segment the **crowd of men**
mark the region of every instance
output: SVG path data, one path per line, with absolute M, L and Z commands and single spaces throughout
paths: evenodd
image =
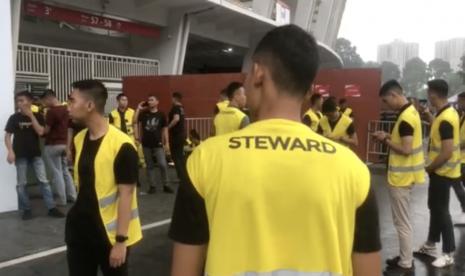
M 369 169 L 350 148 L 358 145 L 352 110 L 346 100 L 312 94 L 308 111 L 302 116 L 301 109 L 310 91 L 319 66 L 318 47 L 313 37 L 293 24 L 276 28 L 265 35 L 256 48 L 244 84 L 233 82 L 222 91 L 213 120 L 212 137 L 202 142 L 194 129 L 188 133 L 194 149 L 186 161 L 185 148 L 186 141 L 185 116 L 181 93 L 172 93 L 172 108 L 167 117 L 160 109 L 158 97 L 152 94 L 134 110 L 130 108 L 127 95 L 117 95 L 118 107 L 107 116 L 104 111 L 109 92 L 99 80 L 84 80 L 73 83 L 67 106 L 61 105 L 53 91 L 47 90 L 40 99 L 46 109 L 45 115 L 32 111 L 32 95 L 27 91 L 15 95 L 17 111 L 9 119 L 6 128 L 7 161 L 17 168 L 19 205 L 23 219 L 32 219 L 31 207 L 26 190 L 28 165 L 33 167 L 50 216 L 65 217 L 58 207 L 73 203 L 66 220 L 65 236 L 69 271 L 71 276 L 96 275 L 98 268 L 106 275 L 128 275 L 129 249 L 143 238 L 138 208 L 136 187 L 139 183 L 138 171 L 145 165 L 150 194 L 157 191 L 156 163 L 159 168 L 163 193 L 173 193 L 168 176 L 167 153 L 173 159 L 180 183 L 176 198 L 169 235 L 174 242 L 172 276 L 227 275 L 314 275 L 381 276 L 381 245 L 377 203 L 370 181 Z M 370 135 L 390 149 L 387 177 L 393 218 L 400 244 L 399 256 L 387 260 L 387 272 L 404 273 L 414 271 L 412 220 L 410 213 L 412 186 L 429 181 L 428 206 L 431 214 L 428 241 L 416 252 L 436 257 L 436 243 L 443 239 L 443 253 L 432 262 L 432 266 L 445 267 L 454 264 L 455 239 L 449 208 L 449 191 L 453 186 L 465 210 L 465 191 L 459 179 L 464 177 L 465 163 L 465 127 L 456 110 L 447 103 L 448 85 L 444 80 L 428 81 L 428 98 L 432 109 L 415 107 L 406 97 L 398 82 L 390 81 L 383 85 L 379 94 L 383 102 L 398 113 L 394 127 L 389 133 L 380 131 Z M 428 160 L 425 164 L 421 116 L 427 118 L 431 129 Z M 459 110 L 465 112 L 465 92 L 459 95 Z M 69 162 L 74 162 L 73 178 L 68 169 Z M 41 137 L 46 137 L 42 153 L 40 143 Z M 50 171 L 48 178 L 42 156 Z

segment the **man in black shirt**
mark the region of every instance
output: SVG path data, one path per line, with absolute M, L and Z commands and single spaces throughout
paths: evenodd
M 173 159 L 178 177 L 179 179 L 181 175 L 181 170 L 184 169 L 185 164 L 184 150 L 184 146 L 186 138 L 185 121 L 185 117 L 184 108 L 182 104 L 182 94 L 178 92 L 174 92 L 172 96 L 172 100 L 173 104 L 172 108 L 169 114 L 169 122 L 168 126 L 169 132 L 169 143 L 171 152 L 171 156 Z
M 166 193 L 173 193 L 173 191 L 168 185 L 168 167 L 166 157 L 166 152 L 169 152 L 167 121 L 164 113 L 158 110 L 159 101 L 156 96 L 150 96 L 147 102 L 140 103 L 137 109 L 134 120 L 137 122 L 137 129 L 135 133 L 135 138 L 142 144 L 147 172 L 147 176 L 150 186 L 148 193 L 152 194 L 156 192 L 156 188 L 155 159 L 160 169 L 163 185 L 163 191 Z
M 15 94 L 15 100 L 19 112 L 11 115 L 5 128 L 5 144 L 8 151 L 7 160 L 9 164 L 15 164 L 17 172 L 17 188 L 19 205 L 19 209 L 23 211 L 22 218 L 26 220 L 33 218 L 28 194 L 26 190 L 28 165 L 32 165 L 40 185 L 43 198 L 49 211 L 49 216 L 61 218 L 66 216 L 57 209 L 54 201 L 52 192 L 46 174 L 45 166 L 41 156 L 40 143 L 39 139 L 44 133 L 44 119 L 41 114 L 31 112 L 32 97 L 29 92 L 25 91 Z
M 105 276 L 128 275 L 128 247 L 139 241 L 141 236 L 140 225 L 133 222 L 139 218 L 134 216 L 134 208 L 138 208 L 135 199 L 135 186 L 138 175 L 138 156 L 134 145 L 131 139 L 110 125 L 103 114 L 107 96 L 107 90 L 100 81 L 88 80 L 73 83 L 73 90 L 69 99 L 69 106 L 70 116 L 79 124 L 84 125 L 88 128 L 75 137 L 76 153 L 75 174 L 79 193 L 75 204 L 69 212 L 66 223 L 65 238 L 68 248 L 67 255 L 70 276 L 96 275 L 99 267 Z M 112 226 L 103 222 L 114 218 Z M 115 196 L 107 196 L 108 191 L 113 191 Z

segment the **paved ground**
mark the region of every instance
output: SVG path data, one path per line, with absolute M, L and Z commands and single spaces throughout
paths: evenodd
M 63 245 L 63 220 L 52 219 L 45 216 L 45 211 L 42 206 L 37 213 L 39 217 L 31 221 L 24 222 L 19 219 L 17 213 L 4 214 L 0 216 L 0 231 L 2 238 L 0 242 L 0 265 L 4 261 L 58 247 Z M 131 275 L 158 276 L 169 275 L 171 248 L 171 244 L 167 237 L 168 225 L 147 229 L 144 233 L 144 241 L 133 249 L 130 264 Z M 53 255 L 37 259 L 20 264 L 0 269 L 0 276 L 62 276 L 67 275 L 65 253 L 59 253 Z M 395 229 L 393 228 L 384 176 L 379 170 L 373 173 L 373 181 L 379 201 L 382 228 L 383 254 L 383 260 L 397 253 L 397 242 Z M 436 269 L 431 266 L 429 260 L 415 259 L 416 273 L 411 275 L 422 276 L 465 276 L 465 228 L 455 228 L 457 246 L 456 259 L 457 263 L 454 267 L 447 269 Z M 173 195 L 158 194 L 141 196 L 140 201 L 141 216 L 144 224 L 165 220 L 170 217 L 174 199 Z M 426 239 L 429 217 L 426 205 L 427 186 L 414 188 L 414 200 L 412 213 L 415 219 L 415 245 L 420 245 Z M 454 194 L 452 194 L 451 210 L 454 215 L 460 214 L 460 209 Z M 43 205 L 38 201 L 39 207 Z

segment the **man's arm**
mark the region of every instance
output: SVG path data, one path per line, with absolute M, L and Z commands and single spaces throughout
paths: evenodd
M 191 245 L 175 242 L 173 250 L 173 256 L 171 276 L 201 276 L 204 268 L 206 258 L 207 246 L 205 245 Z
M 354 239 L 354 246 L 353 250 L 352 261 L 354 276 L 381 276 L 381 256 L 380 252 L 381 250 L 380 231 L 378 213 L 378 209 L 375 195 L 373 190 L 371 188 L 368 195 L 364 203 L 357 209 Z
M 413 153 L 413 136 L 403 136 L 405 137 L 401 137 L 401 144 L 399 145 L 392 143 L 392 141 L 388 138 L 385 143 L 388 145 L 391 150 L 400 155 L 407 156 Z
M 138 156 L 134 147 L 129 144 L 124 144 L 118 153 L 114 163 L 114 168 L 116 182 L 118 185 L 118 196 L 119 200 L 117 208 L 118 208 L 117 225 L 116 234 L 122 236 L 127 236 L 130 222 L 132 219 L 132 201 L 138 176 Z M 110 265 L 113 267 L 118 267 L 126 262 L 126 255 L 127 249 L 125 243 L 116 243 L 113 247 L 110 254 Z
M 348 128 L 346 132 L 348 136 L 349 137 L 341 137 L 340 141 L 345 144 L 349 146 L 352 146 L 357 147 L 358 145 L 358 139 L 357 135 L 355 131 L 355 128 L 353 123 L 351 123 Z
M 35 115 L 31 110 L 29 110 L 25 112 L 25 115 L 29 117 L 31 120 L 33 128 L 34 129 L 38 136 L 43 136 L 45 133 L 45 129 L 43 126 L 43 118 L 40 123 L 39 121 Z M 37 115 L 40 116 L 42 115 Z
M 441 149 L 438 156 L 434 159 L 430 165 L 425 168 L 428 173 L 432 173 L 439 168 L 445 164 L 452 156 L 454 150 L 453 131 L 454 133 L 453 127 L 449 122 L 444 121 L 440 123 L 439 129 L 441 140 Z
M 172 120 L 168 125 L 168 129 L 170 129 L 177 125 L 177 124 L 180 120 L 180 116 L 179 114 L 175 114 Z
M 7 149 L 7 161 L 9 164 L 13 164 L 16 160 L 14 159 L 16 159 L 12 144 L 12 133 L 6 132 L 5 135 L 5 145 Z
M 141 135 L 142 131 L 140 121 L 139 121 L 141 110 L 142 112 L 142 106 L 143 102 L 139 104 L 133 117 L 134 139 L 135 138 L 136 141 L 141 141 Z
M 109 120 L 109 124 L 113 125 L 114 123 L 114 119 L 111 113 L 108 115 Z

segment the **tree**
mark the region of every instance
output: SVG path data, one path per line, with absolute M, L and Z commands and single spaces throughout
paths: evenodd
M 462 79 L 462 84 L 465 85 L 465 55 L 461 57 L 461 63 L 459 67 L 459 69 L 460 69 L 458 73 L 459 75 Z
M 424 87 L 428 79 L 427 66 L 425 62 L 420 59 L 421 58 L 416 57 L 407 61 L 403 71 L 403 77 L 401 81 L 405 89 L 409 95 L 419 98 L 425 98 L 425 92 Z
M 459 93 L 463 92 L 464 86 L 463 88 L 461 76 L 458 73 L 454 72 L 450 72 L 444 76 L 444 80 L 446 80 L 449 85 L 449 96 L 452 96 Z
M 357 52 L 357 49 L 354 45 L 353 47 L 350 41 L 344 38 L 338 38 L 336 44 L 336 52 L 339 54 L 343 61 L 345 67 L 348 68 L 362 68 L 364 64 L 363 60 Z
M 392 79 L 397 80 L 399 80 L 401 76 L 401 73 L 398 65 L 388 61 L 386 61 L 381 64 L 382 76 L 382 81 L 385 82 Z
M 450 73 L 452 72 L 451 66 L 449 62 L 443 60 L 438 58 L 436 58 L 430 62 L 428 66 L 429 72 L 433 78 L 438 79 L 438 78 L 443 79 Z

